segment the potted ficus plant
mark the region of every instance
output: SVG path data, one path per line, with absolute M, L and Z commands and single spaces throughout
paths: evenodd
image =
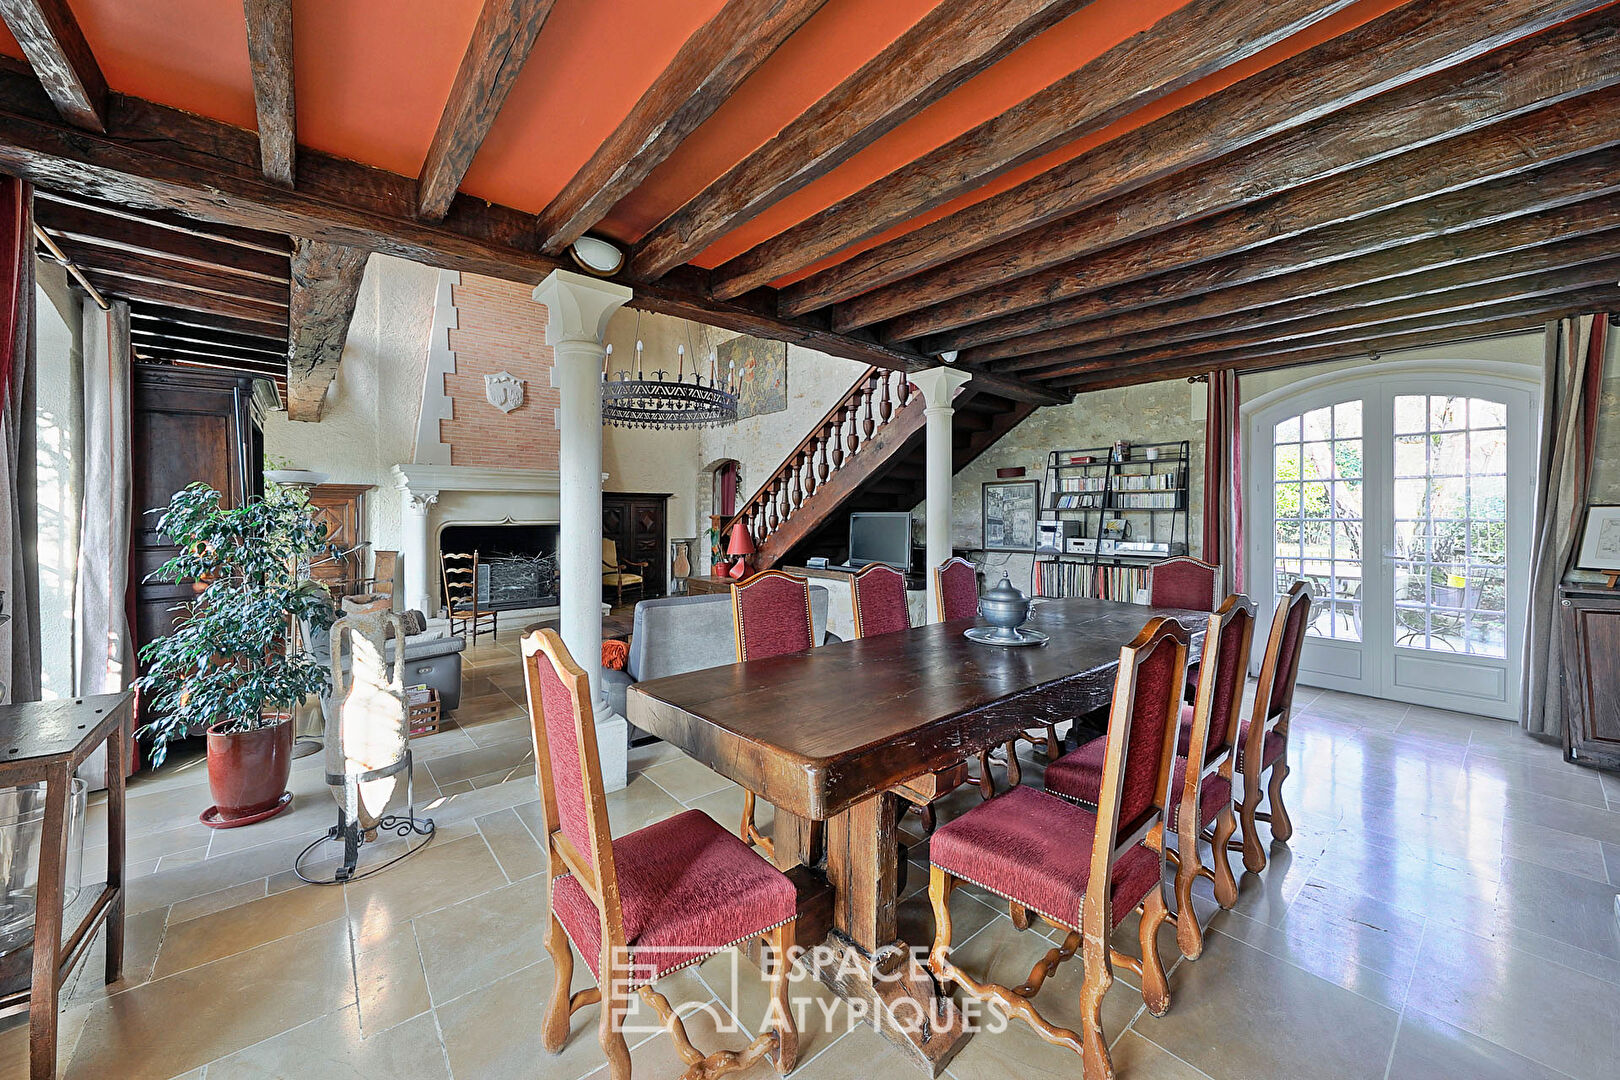
M 289 620 L 304 620 L 324 628 L 333 617 L 326 591 L 299 572 L 300 564 L 324 548 L 328 528 L 313 519 L 303 496 L 268 484 L 264 496 L 232 509 L 220 506 L 220 493 L 201 482 L 177 492 L 161 512 L 158 527 L 180 550 L 151 576 L 156 581 L 192 584 L 197 591 L 172 633 L 141 648 L 144 673 L 135 683 L 143 691 L 149 721 L 137 733 L 150 738 L 152 765 L 162 765 L 170 741 L 199 730 L 206 731 L 212 805 L 201 818 L 217 828 L 248 824 L 276 815 L 291 802 L 287 787 L 292 758 L 294 706 L 326 686 L 330 670 L 305 652 L 287 649 Z

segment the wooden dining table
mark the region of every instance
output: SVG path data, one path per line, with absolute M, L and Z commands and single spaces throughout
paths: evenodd
M 970 1035 L 962 1014 L 939 990 L 911 945 L 899 939 L 897 924 L 899 853 L 896 788 L 918 789 L 978 752 L 1045 724 L 1070 722 L 1108 704 L 1121 650 L 1153 616 L 1177 617 L 1195 634 L 1189 662 L 1198 656 L 1208 613 L 1092 599 L 1054 599 L 1039 602 L 1028 626 L 1049 635 L 1049 643 L 1033 648 L 977 644 L 963 636 L 975 619 L 923 625 L 910 630 L 821 646 L 807 652 L 695 671 L 632 685 L 627 696 L 628 719 L 772 804 L 774 859 L 800 889 L 798 944 L 809 950 L 802 959 L 837 994 L 860 1005 L 868 1020 L 927 1074 L 937 1076 Z

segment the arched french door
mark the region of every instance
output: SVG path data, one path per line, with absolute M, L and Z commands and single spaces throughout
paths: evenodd
M 1509 364 L 1459 364 L 1386 367 L 1373 372 L 1329 375 L 1265 396 L 1247 407 L 1248 591 L 1265 605 L 1301 579 L 1312 592 L 1314 614 L 1300 669 L 1301 682 L 1406 702 L 1506 718 L 1517 717 L 1534 485 L 1536 386 Z

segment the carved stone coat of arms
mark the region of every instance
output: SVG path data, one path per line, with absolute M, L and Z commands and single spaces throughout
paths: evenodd
M 491 404 L 505 413 L 510 413 L 522 405 L 525 399 L 525 382 L 505 370 L 494 374 L 486 374 L 486 397 Z

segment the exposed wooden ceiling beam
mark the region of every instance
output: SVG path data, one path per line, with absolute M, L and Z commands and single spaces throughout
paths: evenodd
M 135 362 L 152 366 L 187 368 L 198 368 L 234 372 L 268 380 L 276 386 L 278 399 L 284 399 L 285 371 L 274 371 L 270 369 L 243 365 L 233 360 L 190 356 L 168 355 L 142 355 L 137 353 Z
M 257 341 L 266 341 L 285 356 L 286 330 L 285 323 L 275 327 L 214 312 L 165 306 L 160 303 L 131 298 L 130 302 L 132 326 L 144 323 L 162 331 L 220 333 L 236 335 Z
M 225 275 L 285 283 L 288 275 L 287 256 L 254 251 L 193 234 L 178 232 L 137 220 L 106 215 L 84 207 L 41 200 L 36 205 L 36 220 L 51 232 L 76 243 L 142 257 L 160 258 L 210 269 Z
M 418 179 L 417 212 L 424 219 L 439 220 L 448 212 L 463 178 L 495 121 L 556 0 L 485 0 Z
M 221 329 L 188 325 L 177 320 L 164 318 L 144 311 L 131 313 L 131 333 L 138 339 L 143 337 L 215 347 L 223 347 L 235 352 L 261 353 L 284 361 L 287 354 L 287 343 L 285 339 L 233 332 Z
M 1530 172 L 1581 199 L 1608 192 L 1620 177 L 1589 168 L 1605 149 L 1620 143 L 1620 90 L 1618 86 L 1296 189 L 1010 281 L 907 316 L 900 333 L 923 335 L 1054 303 L 1084 293 L 1246 251 L 1264 259 L 1266 248 L 1304 238 L 1330 228 L 1354 233 L 1353 221 L 1423 201 L 1427 217 L 1405 242 L 1467 227 L 1484 216 L 1474 205 L 1513 186 L 1513 178 Z M 1534 184 L 1522 183 L 1516 201 L 1510 194 L 1502 216 L 1512 216 L 1550 205 Z M 1363 236 L 1364 247 L 1329 247 L 1341 259 L 1402 243 L 1392 234 Z M 1085 216 L 1101 232 L 1112 231 L 1109 221 Z
M 1054 383 L 1076 393 L 1105 384 L 1118 386 L 1121 375 L 1131 382 L 1155 381 L 1230 367 L 1246 368 L 1260 358 L 1276 358 L 1275 366 L 1284 366 L 1330 351 L 1384 350 L 1384 338 L 1433 331 L 1449 331 L 1453 337 L 1466 336 L 1472 327 L 1505 323 L 1514 320 L 1535 322 L 1562 315 L 1604 310 L 1620 302 L 1620 288 L 1612 284 L 1599 288 L 1562 293 L 1550 296 L 1430 316 L 1372 323 L 1326 337 L 1272 342 L 1261 341 L 1221 351 L 1158 362 L 1127 362 L 1105 371 L 1054 379 Z
M 197 359 L 210 359 L 272 374 L 285 375 L 285 358 L 281 357 L 244 356 L 230 351 L 201 348 L 188 344 L 148 340 L 137 340 L 135 349 L 143 355 L 156 358 Z
M 86 274 L 106 293 L 132 300 L 193 311 L 215 313 L 239 320 L 271 328 L 271 332 L 285 333 L 287 324 L 286 308 L 209 292 L 203 292 L 149 279 L 143 276 L 127 276 L 86 267 Z
M 375 250 L 428 265 L 534 284 L 567 263 L 539 252 L 534 216 L 512 208 L 470 200 L 442 223 L 425 222 L 415 215 L 416 180 L 301 148 L 299 187 L 290 190 L 267 182 L 259 171 L 256 137 L 230 125 L 113 92 L 109 94 L 107 135 L 99 136 L 65 128 L 31 77 L 0 61 L 0 168 L 47 188 L 244 227 Z M 936 359 L 877 342 L 870 335 L 833 334 L 822 319 L 783 320 L 775 311 L 774 295 L 767 293 L 732 301 L 717 301 L 706 289 L 706 274 L 684 267 L 655 282 L 621 274 L 620 279 L 637 293 L 630 306 L 793 344 L 893 370 L 913 371 L 937 365 Z M 996 392 L 1013 399 L 1052 405 L 1065 397 L 1007 378 Z
M 69 240 L 60 240 L 62 247 L 77 264 L 89 272 L 111 273 L 205 293 L 251 300 L 277 307 L 286 307 L 288 288 L 286 280 L 239 277 L 150 255 L 90 246 Z
M 943 0 L 895 41 L 798 116 L 791 123 L 641 238 L 635 246 L 629 264 L 635 273 L 654 278 L 691 259 L 721 235 L 753 219 L 761 211 L 822 176 L 1039 33 L 1091 2 L 1087 0 L 1010 0 L 988 5 L 979 0 Z
M 1327 290 L 1290 287 L 1289 283 L 1309 278 L 1324 268 L 1211 294 L 1193 301 L 1130 312 L 1069 327 L 1041 337 L 1046 344 L 1038 348 L 1016 348 L 1020 339 L 961 352 L 959 362 L 1005 372 L 1042 367 L 1042 357 L 1058 354 L 1074 359 L 1192 339 L 1377 304 L 1382 304 L 1579 266 L 1620 253 L 1620 215 L 1618 211 L 1614 229 L 1562 239 L 1552 233 L 1530 246 L 1467 261 L 1456 261 L 1444 237 L 1409 247 L 1440 246 L 1440 265 L 1415 272 L 1375 275 L 1358 283 Z M 1391 256 L 1389 251 L 1335 265 L 1343 273 L 1353 273 L 1355 265 Z M 1463 234 L 1483 238 L 1496 231 L 1488 227 Z M 1006 350 L 1011 359 L 986 354 Z M 1253 302 L 1270 291 L 1272 299 Z
M 1106 338 L 1120 339 L 1173 326 L 1310 298 L 1335 306 L 1344 291 L 1382 288 L 1392 296 L 1409 288 L 1406 277 L 1445 270 L 1461 279 L 1476 273 L 1475 262 L 1521 254 L 1534 257 L 1537 248 L 1620 227 L 1620 199 L 1606 197 L 1554 208 L 1349 259 L 1324 262 L 1291 272 L 1250 279 L 1245 253 L 1051 306 L 1054 327 L 1021 336 L 991 338 L 978 344 L 980 333 L 990 333 L 994 321 L 917 342 L 918 347 L 959 350 L 961 363 L 981 364 Z M 1225 288 L 1226 274 L 1238 279 L 1238 283 Z
M 692 34 L 620 124 L 541 213 L 537 222 L 544 252 L 555 256 L 595 225 L 719 107 L 826 0 L 727 0 L 719 12 Z
M 294 185 L 296 168 L 296 115 L 294 95 L 294 65 L 292 0 L 243 0 L 263 174 L 270 181 L 288 187 Z
M 343 347 L 354 311 L 368 255 L 366 250 L 315 241 L 299 241 L 293 257 L 288 370 L 288 415 L 293 420 L 319 422 L 324 409 L 326 392 L 340 365 Z
M 1370 340 L 1291 351 L 1273 355 L 1252 353 L 1223 359 L 1208 366 L 1208 370 L 1234 369 L 1246 373 L 1349 360 L 1369 361 L 1376 356 L 1400 350 L 1471 342 L 1541 330 L 1549 319 L 1560 315 L 1530 314 L 1487 322 L 1475 322 L 1462 327 L 1451 326 L 1382 336 Z M 1204 373 L 1200 371 L 1171 375 L 1151 373 L 1143 375 L 1126 370 L 1076 383 L 1071 389 L 1076 395 L 1128 386 L 1183 378 Z
M 175 349 L 208 355 L 221 355 L 270 363 L 278 367 L 285 367 L 288 346 L 285 341 L 279 342 L 263 339 L 268 347 L 245 347 L 204 339 L 200 340 L 191 335 L 171 333 L 146 328 L 149 324 L 132 322 L 131 336 L 137 345 Z
M 734 298 L 970 192 L 1012 168 L 1101 129 L 1124 116 L 1214 72 L 1253 55 L 1348 5 L 1336 0 L 1287 0 L 1252 4 L 1194 0 L 1008 110 L 718 267 L 712 277 L 715 296 Z
M 1577 265 L 1429 292 L 1409 297 L 1302 316 L 1290 305 L 1280 305 L 1273 317 L 1246 325 L 1232 325 L 1215 319 L 1209 333 L 1161 343 L 1126 341 L 1127 348 L 1096 346 L 1075 350 L 1059 350 L 1019 359 L 1036 370 L 1034 378 L 1059 378 L 1110 370 L 1120 363 L 1145 364 L 1182 359 L 1244 347 L 1317 338 L 1331 340 L 1331 335 L 1370 324 L 1470 311 L 1496 305 L 1536 301 L 1544 297 L 1615 284 L 1620 278 L 1620 257 L 1608 257 Z
M 1195 220 L 1315 190 L 1318 199 L 1355 193 L 1363 207 L 1387 194 L 1375 189 L 1388 177 L 1440 158 L 1451 164 L 1446 175 L 1463 183 L 1475 161 L 1469 155 L 1478 146 L 1486 156 L 1501 139 L 1467 140 L 1468 135 L 1505 123 L 1516 133 L 1539 124 L 1559 122 L 1555 113 L 1540 118 L 1524 114 L 1620 83 L 1620 25 L 1599 15 L 1554 29 L 1456 69 L 1402 87 L 1318 121 L 1123 196 L 846 301 L 834 309 L 833 326 L 846 330 L 868 325 L 1058 267 L 1095 252 Z M 1481 157 L 1478 177 L 1490 176 L 1491 158 Z M 1421 179 L 1415 190 L 1437 190 L 1430 177 Z M 1401 200 L 1394 189 L 1382 200 L 1386 206 Z
M 1021 311 L 911 342 L 920 351 L 984 349 L 974 353 L 983 362 L 1066 345 L 1065 332 L 1072 326 L 1116 314 L 1147 318 L 1158 305 L 1200 303 L 1205 315 L 1233 310 L 1239 301 L 1222 301 L 1223 293 L 1252 285 L 1264 304 L 1423 269 L 1433 260 L 1437 266 L 1614 227 L 1620 220 L 1620 202 L 1605 196 L 1616 188 L 1612 173 L 1620 167 L 1620 154 L 1604 150 L 1588 162 L 1567 163 L 1545 175 L 1532 174 L 1533 184 L 1512 179 L 1442 196 L 1441 212 L 1461 210 L 1477 217 L 1453 230 L 1435 233 L 1427 202 L 1419 202 L 1250 251 L 1107 287 L 1042 307 Z
M 36 188 L 35 199 L 57 206 L 80 208 L 101 216 L 164 229 L 239 248 L 275 255 L 284 260 L 290 258 L 292 243 L 287 235 L 200 218 L 158 208 L 143 206 L 138 207 L 94 198 L 80 193 Z M 0 59 L 0 71 L 5 62 Z
M 108 88 L 98 64 L 66 0 L 0 0 L 0 14 L 18 42 L 43 87 L 63 119 L 79 127 L 99 132 L 105 130 L 104 106 Z
M 782 289 L 783 313 L 799 314 L 867 292 L 835 313 L 835 326 L 867 325 L 905 310 L 892 303 L 894 292 L 912 289 L 933 304 L 972 287 L 939 288 L 959 265 L 965 277 L 981 265 L 1004 264 L 1008 276 L 1041 268 L 1031 259 L 1045 233 L 1010 239 L 1109 200 L 1118 208 L 1124 195 L 1152 183 L 1131 205 L 1149 209 L 1173 204 L 1182 221 L 1311 180 L 1402 146 L 1410 147 L 1509 113 L 1511 106 L 1468 102 L 1450 68 L 1470 60 L 1487 96 L 1506 75 L 1478 57 L 1518 35 L 1548 27 L 1583 5 L 1535 0 L 1467 0 L 1441 8 L 1412 3 L 1167 115 L 1013 187 Z M 1517 75 L 1527 93 L 1566 93 L 1566 87 Z M 1416 103 L 1427 111 L 1420 116 L 1404 113 Z M 1356 127 L 1362 117 L 1372 120 L 1371 132 Z M 889 291 L 879 287 L 910 277 Z M 1589 0 L 1588 9 L 1608 0 Z

